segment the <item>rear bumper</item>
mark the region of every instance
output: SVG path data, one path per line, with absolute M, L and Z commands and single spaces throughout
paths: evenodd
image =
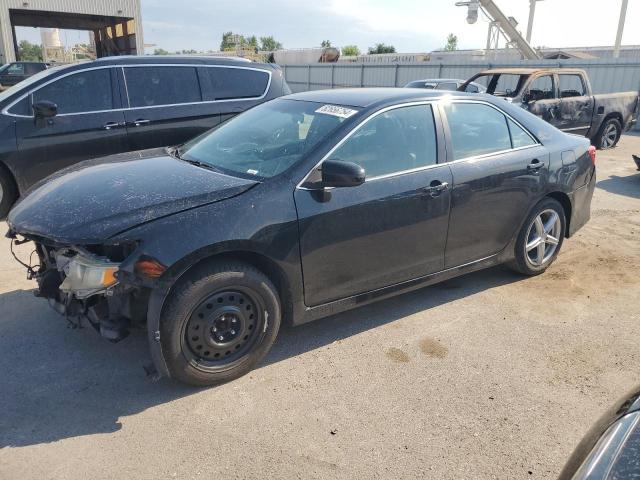
M 590 179 L 586 184 L 569 194 L 572 207 L 571 215 L 567 237 L 569 237 L 573 235 L 589 221 L 591 214 L 591 202 L 595 188 L 596 178 L 596 170 L 594 166 Z

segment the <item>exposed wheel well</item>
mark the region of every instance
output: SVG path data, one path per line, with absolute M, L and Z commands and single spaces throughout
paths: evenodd
M 293 309 L 292 296 L 289 282 L 285 274 L 275 262 L 266 256 L 254 252 L 246 251 L 227 251 L 204 257 L 194 263 L 187 269 L 181 273 L 181 277 L 201 264 L 215 261 L 236 260 L 250 265 L 259 270 L 269 278 L 275 286 L 281 303 L 281 308 L 283 316 L 282 321 L 290 325 L 292 319 Z
M 15 189 L 16 195 L 20 194 L 19 193 L 19 190 L 18 185 L 14 176 L 10 169 L 2 162 L 0 160 L 0 174 L 5 176 L 5 178 L 9 179 L 12 183 Z
M 612 112 L 608 114 L 607 114 L 598 127 L 598 130 L 595 132 L 593 134 L 592 142 L 596 140 L 601 131 L 604 124 L 609 120 L 613 118 L 619 121 L 622 128 L 624 131 L 623 118 L 620 112 Z M 621 130 L 621 134 L 623 133 Z
M 569 236 L 571 216 L 572 208 L 570 199 L 566 193 L 557 191 L 557 192 L 548 193 L 547 197 L 553 198 L 561 204 L 563 208 L 565 215 L 566 226 L 565 237 Z

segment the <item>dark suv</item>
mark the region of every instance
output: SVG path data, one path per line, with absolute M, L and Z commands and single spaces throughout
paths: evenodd
M 49 63 L 42 62 L 24 61 L 26 62 L 19 61 L 10 63 L 4 66 L 0 70 L 0 89 L 4 89 L 13 86 L 38 73 L 45 70 L 49 67 Z
M 0 218 L 4 217 L 19 194 L 37 181 L 56 171 L 80 161 L 122 152 L 179 144 L 264 101 L 290 93 L 279 67 L 236 59 L 196 57 L 166 57 L 113 57 L 70 66 L 54 67 L 33 76 L 16 86 L 0 94 Z

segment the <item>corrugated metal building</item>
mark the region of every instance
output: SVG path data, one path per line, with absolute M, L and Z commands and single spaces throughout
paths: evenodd
M 125 54 L 143 54 L 144 48 L 142 29 L 140 0 L 0 0 L 0 64 L 16 60 L 17 44 L 15 34 L 15 26 L 88 30 L 94 33 L 98 56 Z

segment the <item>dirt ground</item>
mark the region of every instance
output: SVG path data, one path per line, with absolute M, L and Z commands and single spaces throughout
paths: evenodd
M 149 360 L 145 335 L 140 332 L 113 346 L 89 329 L 73 330 L 41 300 L 33 297 L 23 269 L 10 258 L 8 240 L 0 238 L 0 479 L 318 478 L 383 478 L 484 479 L 555 478 L 577 441 L 612 402 L 639 383 L 640 349 L 640 173 L 635 170 L 630 154 L 640 152 L 640 136 L 625 136 L 616 150 L 598 153 L 598 180 L 590 223 L 565 244 L 557 262 L 542 276 L 525 280 L 501 267 L 477 273 L 301 327 L 283 330 L 272 352 L 258 369 L 240 379 L 217 388 L 194 390 L 165 379 L 154 384 L 146 379 L 142 366 Z

